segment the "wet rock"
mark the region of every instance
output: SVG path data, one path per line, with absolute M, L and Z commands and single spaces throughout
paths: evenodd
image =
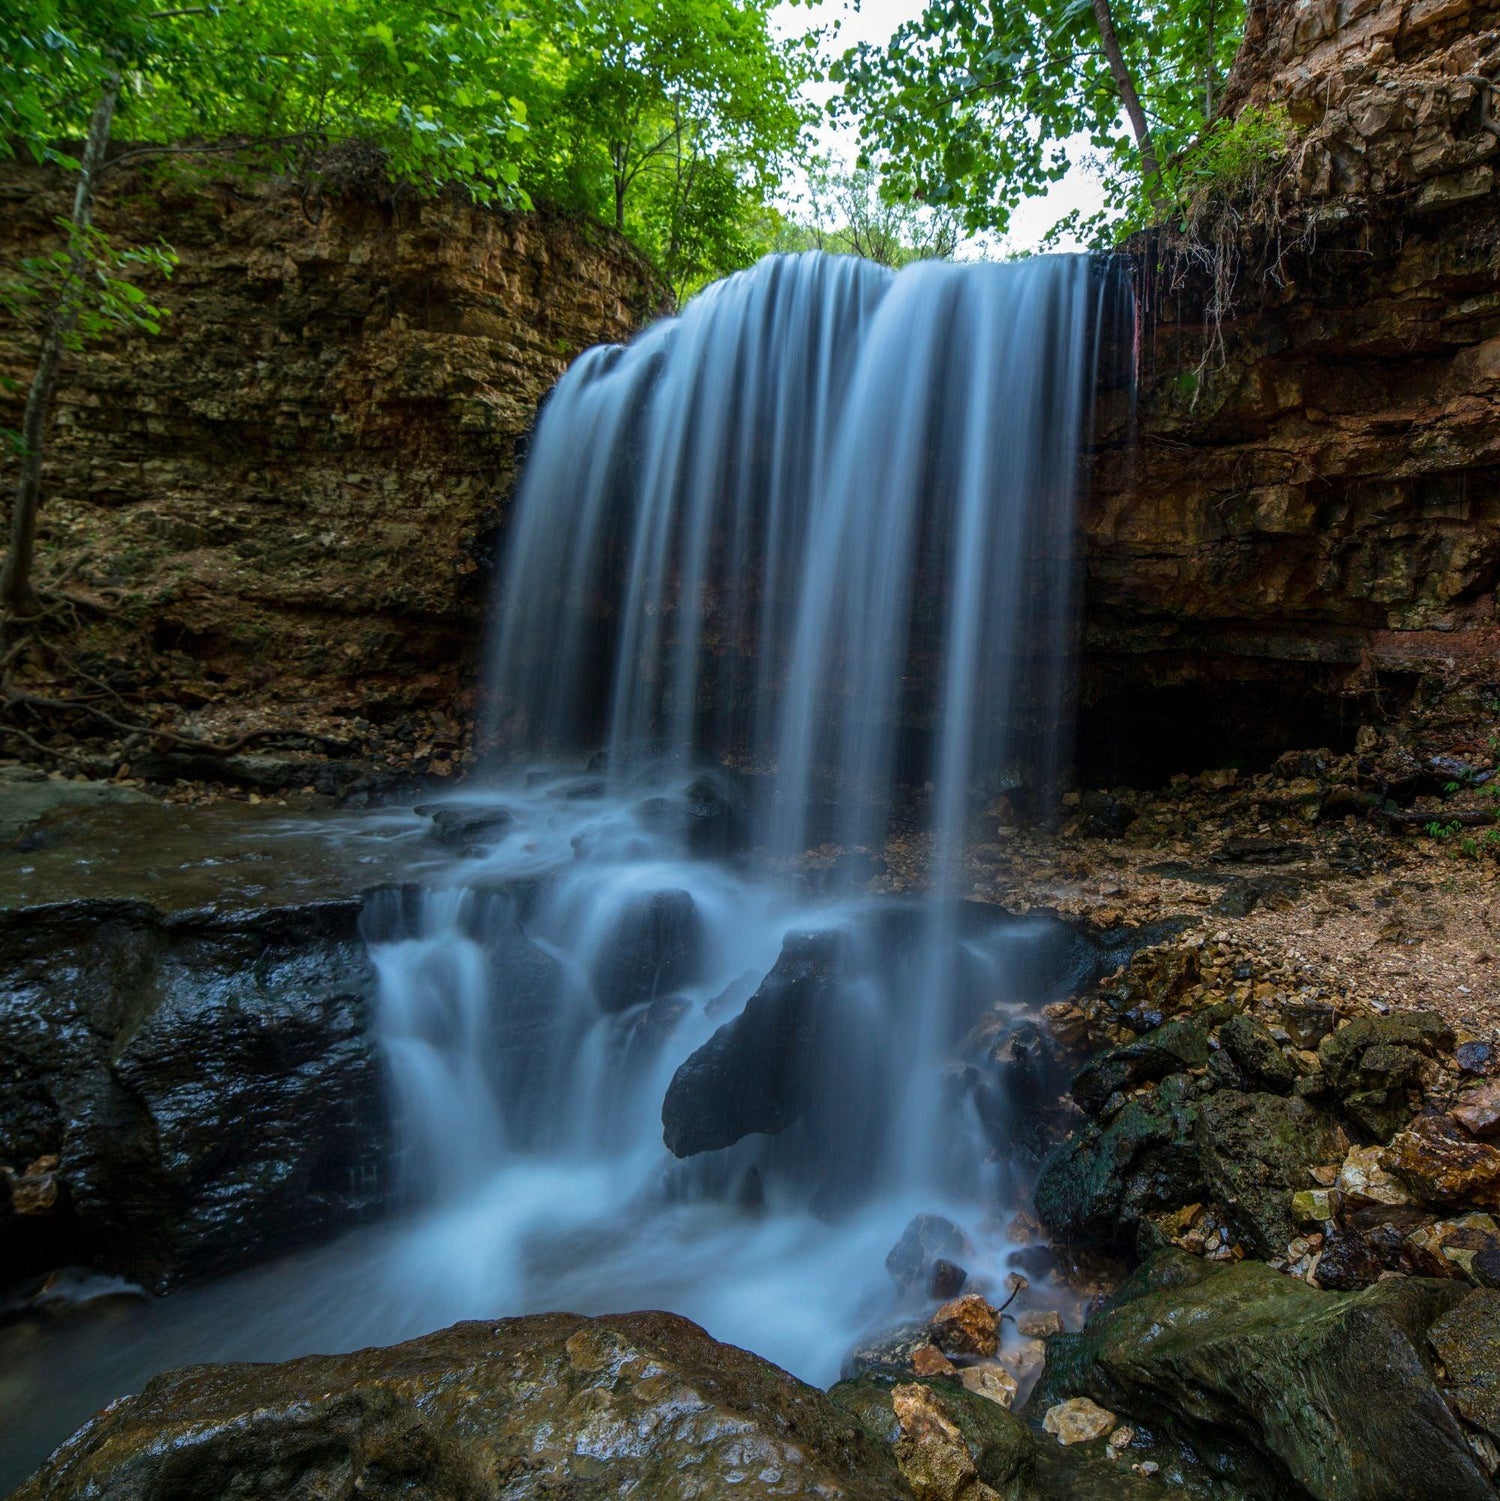
M 1333 1189 L 1319 1188 L 1299 1191 L 1292 1195 L 1291 1206 L 1292 1218 L 1296 1224 L 1305 1226 L 1322 1224 L 1333 1218 L 1336 1211 L 1338 1196 Z
M 919 1214 L 912 1219 L 885 1258 L 885 1268 L 901 1289 L 908 1290 L 931 1278 L 937 1263 L 946 1258 L 966 1256 L 972 1252 L 972 1247 L 963 1232 L 947 1218 L 935 1214 Z
M 1002 1405 L 950 1381 L 901 1382 L 875 1377 L 839 1382 L 828 1394 L 834 1404 L 851 1415 L 872 1438 L 891 1447 L 904 1478 L 918 1501 L 981 1501 L 998 1494 L 1005 1501 L 1031 1501 L 1030 1484 L 1036 1464 L 1036 1444 L 1028 1428 Z
M 1453 1117 L 1469 1132 L 1476 1137 L 1487 1137 L 1500 1133 L 1500 1080 L 1487 1080 L 1476 1087 L 1466 1091 L 1452 1112 Z
M 1407 1255 L 1417 1271 L 1429 1276 L 1446 1277 L 1470 1276 L 1474 1257 L 1482 1251 L 1500 1249 L 1500 1229 L 1492 1215 L 1471 1212 L 1453 1219 L 1441 1220 L 1414 1228 L 1406 1238 Z
M 702 925 L 692 895 L 683 889 L 652 892 L 626 910 L 603 945 L 592 975 L 593 990 L 602 1010 L 616 1012 L 672 994 L 697 980 L 701 965 Z
M 1138 1039 L 1107 1051 L 1090 1061 L 1073 1079 L 1072 1093 L 1079 1106 L 1089 1115 L 1100 1116 L 1113 1095 L 1188 1069 L 1205 1067 L 1209 1060 L 1209 1036 L 1211 1029 L 1229 1014 L 1225 1009 L 1214 1008 L 1198 1016 L 1164 1024 Z
M 691 853 L 704 856 L 723 856 L 742 852 L 748 841 L 748 790 L 727 771 L 706 772 L 693 780 L 680 795 L 651 797 L 636 806 L 636 815 L 653 830 L 679 838 Z
M 682 1063 L 671 1080 L 661 1110 L 667 1148 L 680 1157 L 728 1146 L 750 1132 L 778 1133 L 807 1116 L 807 1130 L 825 1152 L 830 1176 L 847 1185 L 868 1167 L 868 1101 L 872 1087 L 865 1073 L 869 1053 L 846 1034 L 838 1010 L 837 963 L 842 939 L 834 932 L 789 935 L 774 968 L 739 1013 Z
M 1316 1283 L 1323 1288 L 1336 1291 L 1356 1291 L 1377 1282 L 1385 1268 L 1362 1236 L 1349 1232 L 1335 1229 L 1326 1234 L 1315 1267 Z
M 1289 1477 L 1301 1493 L 1322 1501 L 1383 1501 L 1420 1496 L 1485 1501 L 1493 1494 L 1422 1358 L 1428 1329 L 1465 1297 L 1461 1284 L 1413 1278 L 1385 1281 L 1358 1293 L 1322 1292 L 1255 1262 L 1213 1264 L 1169 1250 L 1143 1267 L 1080 1334 L 1053 1341 L 1040 1401 L 1056 1401 L 1054 1377 L 1110 1410 L 1191 1445 L 1222 1475 L 1233 1477 L 1252 1495 L 1280 1495 Z
M 1194 1138 L 1199 1111 L 1184 1075 L 1170 1077 L 1151 1096 L 1131 1098 L 1103 1127 L 1089 1121 L 1043 1162 L 1035 1192 L 1036 1212 L 1057 1238 L 1066 1242 L 1112 1250 L 1130 1250 L 1143 1220 L 1152 1211 L 1175 1208 L 1203 1197 L 1202 1157 Z
M 1225 1218 L 1238 1237 L 1259 1256 L 1279 1255 L 1296 1231 L 1290 1208 L 1291 1194 L 1308 1182 L 1309 1168 L 1342 1155 L 1346 1139 L 1332 1116 L 1297 1097 L 1221 1090 L 1199 1104 L 1199 1136 L 1204 1184 L 1212 1198 L 1224 1207 Z
M 1060 1444 L 1067 1445 L 1091 1441 L 1110 1434 L 1119 1422 L 1116 1416 L 1086 1397 L 1076 1397 L 1048 1408 L 1043 1420 L 1043 1429 L 1055 1437 Z
M 1016 1324 L 1018 1333 L 1025 1337 L 1047 1339 L 1063 1333 L 1064 1329 L 1061 1315 L 1055 1310 L 1028 1311 L 1017 1316 Z
M 1019 1387 L 1015 1376 L 1002 1365 L 985 1363 L 965 1367 L 961 1373 L 961 1382 L 966 1389 L 1007 1409 L 1012 1409 Z
M 866 1375 L 885 1375 L 904 1379 L 914 1372 L 917 1351 L 933 1346 L 933 1331 L 927 1322 L 909 1322 L 871 1335 L 858 1343 L 845 1357 L 841 1366 L 842 1378 L 851 1379 Z
M 999 1341 L 999 1314 L 985 1299 L 976 1294 L 969 1294 L 942 1305 L 933 1317 L 930 1325 L 935 1341 L 946 1354 L 992 1356 L 997 1352 Z
M 166 914 L 143 902 L 98 899 L 0 911 L 0 1162 L 22 1164 L 54 1157 L 54 1213 L 18 1217 L 15 1195 L 0 1212 L 0 1282 L 67 1261 L 156 1286 L 245 1262 L 272 1249 L 311 1241 L 378 1211 L 389 1192 L 386 1104 L 380 1067 L 369 1039 L 367 1009 L 374 978 L 357 927 L 361 902 L 340 900 L 241 910 L 206 908 Z
M 936 1345 L 926 1344 L 912 1352 L 911 1367 L 916 1375 L 926 1377 L 957 1374 L 958 1369 Z
M 422 805 L 413 810 L 418 814 L 429 817 L 432 825 L 431 839 L 447 848 L 462 850 L 496 840 L 514 823 L 514 815 L 509 809 L 501 808 L 484 809 L 427 805 Z
M 1389 1165 L 1427 1202 L 1441 1206 L 1471 1203 L 1500 1208 L 1500 1148 L 1473 1139 L 1452 1117 L 1431 1112 L 1415 1119 L 1410 1128 L 1393 1138 L 1388 1153 Z
M 1431 1346 L 1443 1366 L 1445 1386 L 1463 1418 L 1495 1440 L 1500 1440 L 1500 1292 L 1487 1288 L 1473 1291 L 1454 1308 L 1434 1322 L 1427 1333 Z
M 1349 1149 L 1339 1169 L 1334 1185 L 1342 1197 L 1356 1204 L 1404 1205 L 1410 1202 L 1410 1193 L 1391 1173 L 1389 1154 L 1379 1147 L 1354 1146 Z
M 1228 1019 L 1219 1030 L 1219 1040 L 1244 1074 L 1262 1088 L 1277 1093 L 1289 1092 L 1298 1077 L 1296 1069 L 1265 1026 L 1249 1016 L 1239 1015 Z
M 828 1398 L 750 1353 L 716 1342 L 687 1320 L 659 1312 L 592 1319 L 566 1314 L 468 1323 L 394 1347 L 266 1365 L 199 1366 L 159 1376 L 82 1429 L 16 1493 L 19 1501 L 78 1501 L 107 1494 L 114 1501 L 154 1501 L 161 1497 L 408 1496 L 460 1501 L 557 1495 L 639 1494 L 667 1501 L 730 1493 L 752 1497 L 820 1495 L 852 1501 L 895 1501 L 907 1492 L 888 1453 Z
M 968 1273 L 964 1268 L 947 1259 L 940 1259 L 933 1263 L 927 1289 L 929 1297 L 946 1300 L 956 1297 L 961 1291 L 968 1278 Z

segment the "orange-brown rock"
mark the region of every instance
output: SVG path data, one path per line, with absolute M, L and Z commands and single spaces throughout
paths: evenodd
M 912 1369 L 917 1375 L 926 1377 L 956 1374 L 957 1368 L 937 1346 L 929 1344 L 920 1347 L 913 1352 L 911 1360 Z
M 976 1294 L 968 1294 L 942 1305 L 934 1316 L 931 1325 L 935 1342 L 947 1355 L 967 1355 L 992 1356 L 998 1351 L 999 1314 L 984 1298 Z
M 1500 1207 L 1500 1149 L 1471 1137 L 1451 1116 L 1432 1113 L 1418 1117 L 1407 1130 L 1395 1136 L 1386 1155 L 1391 1167 L 1406 1181 L 1420 1198 L 1437 1205 L 1466 1204 Z

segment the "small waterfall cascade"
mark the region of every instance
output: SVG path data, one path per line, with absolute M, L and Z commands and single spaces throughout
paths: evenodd
M 911 1214 L 936 1209 L 992 1228 L 1014 1189 L 1007 1143 L 1017 1105 L 992 1045 L 1086 963 L 1066 930 L 966 901 L 965 852 L 999 796 L 1043 806 L 1056 788 L 1067 737 L 1079 469 L 1111 281 L 1085 256 L 901 270 L 816 253 L 772 258 L 711 288 L 624 347 L 597 347 L 576 360 L 543 408 L 509 527 L 488 660 L 490 774 L 428 814 L 455 853 L 433 858 L 419 883 L 370 904 L 364 926 L 381 979 L 381 1017 L 412 1204 L 465 1225 L 459 1259 L 499 1309 L 668 1305 L 816 1377 L 892 1295 L 882 1259 Z
M 1005 1299 L 1005 1275 L 1019 1265 L 1035 1284 L 1011 1310 L 1066 1306 L 1008 1223 L 1025 1200 L 1029 1123 L 1065 1084 L 1036 1066 L 1034 1011 L 1116 962 L 1062 922 L 971 901 L 975 844 L 994 843 L 998 799 L 1045 809 L 1066 758 L 1077 490 L 1100 348 L 1121 324 L 1123 281 L 1084 257 L 901 270 L 817 254 L 774 258 L 714 286 L 622 348 L 597 348 L 576 359 L 543 409 L 510 521 L 488 656 L 490 762 L 482 775 L 431 804 L 351 815 L 320 829 L 353 861 L 369 838 L 410 855 L 406 878 L 367 899 L 360 922 L 377 979 L 373 1024 L 388 1068 L 399 1212 L 336 1240 L 59 1335 L 6 1370 L 14 1454 L 0 1433 L 0 1475 L 36 1464 L 28 1436 L 63 1432 L 152 1373 L 193 1360 L 264 1359 L 390 1343 L 464 1319 L 555 1310 L 672 1309 L 822 1385 L 858 1339 L 931 1308 L 926 1281 L 888 1273 L 887 1256 L 915 1214 L 945 1215 L 970 1288 Z

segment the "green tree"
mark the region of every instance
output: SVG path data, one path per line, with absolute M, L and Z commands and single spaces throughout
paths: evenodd
M 457 0 L 439 12 L 414 0 L 224 0 L 224 4 L 148 5 L 135 0 L 0 0 L 0 152 L 23 150 L 74 174 L 73 199 L 59 254 L 29 259 L 3 286 L 8 307 L 30 312 L 40 341 L 19 438 L 19 470 L 0 592 L 0 609 L 13 616 L 33 616 L 41 606 L 32 578 L 46 439 L 64 357 L 107 329 L 155 330 L 158 314 L 129 273 L 170 270 L 169 251 L 118 251 L 92 223 L 100 180 L 122 162 L 146 156 L 222 150 L 225 144 L 270 153 L 280 163 L 349 139 L 377 147 L 391 175 L 437 188 L 455 182 L 480 200 L 525 203 L 514 149 L 524 130 L 524 104 L 501 87 L 514 71 L 505 13 L 491 4 Z M 124 151 L 109 151 L 118 119 L 134 143 Z M 82 135 L 81 152 L 64 144 Z
M 782 228 L 774 249 L 819 249 L 832 253 L 853 254 L 896 269 L 923 259 L 952 259 L 962 235 L 961 217 L 953 210 L 937 209 L 892 197 L 884 191 L 879 175 L 869 166 L 846 169 L 821 162 L 809 173 L 805 212 Z
M 590 0 L 557 5 L 547 13 L 548 43 L 535 55 L 533 133 L 528 143 L 527 176 L 538 196 L 600 217 L 641 244 L 683 294 L 706 276 L 745 264 L 754 254 L 752 226 L 801 141 L 808 112 L 798 92 L 813 59 L 816 38 L 778 41 L 770 25 L 771 0 Z
M 1243 0 L 933 0 L 919 18 L 900 27 L 884 48 L 865 45 L 847 51 L 832 69 L 845 88 L 836 110 L 859 119 L 862 149 L 896 196 L 959 211 L 968 231 L 1004 231 L 1020 199 L 1043 192 L 1069 169 L 1076 140 L 1085 140 L 1105 169 L 1110 219 L 1129 221 L 1163 216 L 1176 198 L 1174 175 L 1184 152 L 1209 124 L 1243 27 Z

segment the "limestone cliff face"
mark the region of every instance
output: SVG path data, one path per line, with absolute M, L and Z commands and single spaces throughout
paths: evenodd
M 1241 101 L 1285 102 L 1300 128 L 1289 181 L 1274 219 L 1248 233 L 1239 248 L 1233 307 L 1221 323 L 1206 312 L 1212 292 L 1206 272 L 1165 242 L 1144 245 L 1142 383 L 1134 413 L 1122 394 L 1106 399 L 1088 515 L 1084 748 L 1101 774 L 1125 771 L 1158 753 L 1188 768 L 1237 748 L 1254 756 L 1262 727 L 1268 748 L 1351 737 L 1359 721 L 1392 716 L 1438 681 L 1497 674 L 1495 588 L 1500 572 L 1500 198 L 1495 191 L 1494 86 L 1477 80 L 1496 71 L 1500 8 L 1451 0 L 1394 0 L 1373 4 L 1320 1 L 1257 11 L 1235 83 Z
M 151 294 L 171 310 L 161 336 L 124 339 L 70 361 L 49 453 L 42 550 L 49 568 L 72 567 L 75 588 L 123 603 L 123 615 L 106 628 L 93 621 L 81 646 L 98 672 L 159 683 L 163 696 L 231 724 L 346 714 L 387 722 L 430 707 L 440 728 L 453 722 L 471 683 L 485 602 L 478 584 L 538 403 L 575 354 L 592 344 L 626 337 L 662 304 L 664 294 L 647 266 L 614 235 L 566 221 L 486 210 L 452 199 L 421 201 L 365 182 L 313 200 L 282 181 L 226 176 L 156 179 L 122 168 L 106 193 L 99 221 L 121 244 L 167 241 L 182 258 L 174 277 Z M 49 244 L 66 203 L 63 180 L 13 162 L 0 167 L 0 257 L 8 261 Z M 0 373 L 29 380 L 30 344 L 12 327 L 0 326 Z M 15 397 L 0 402 L 0 425 L 17 426 Z

